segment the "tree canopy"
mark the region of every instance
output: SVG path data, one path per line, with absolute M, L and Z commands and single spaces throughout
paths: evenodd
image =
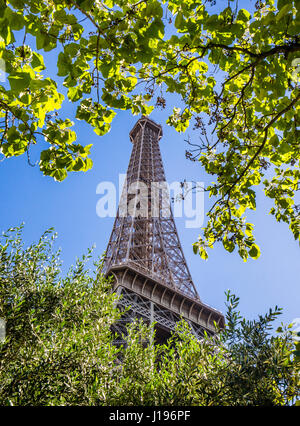
M 273 322 L 281 312 L 277 306 L 255 320 L 249 321 L 242 317 L 238 309 L 239 299 L 231 293 L 227 294 L 226 326 L 217 336 L 204 338 L 200 341 L 191 333 L 188 323 L 183 320 L 179 322 L 176 330 L 166 344 L 153 344 L 153 326 L 137 320 L 128 326 L 124 345 L 116 347 L 111 325 L 122 316 L 117 307 L 117 295 L 111 292 L 110 281 L 103 276 L 101 259 L 90 271 L 91 250 L 77 261 L 64 276 L 61 272 L 60 252 L 54 249 L 55 235 L 52 230 L 46 231 L 39 241 L 27 247 L 23 244 L 21 228 L 8 230 L 0 239 L 0 318 L 6 322 L 6 339 L 0 339 L 0 405 L 99 405 L 141 405 L 196 406 L 287 405 L 296 404 L 299 397 L 300 342 L 296 340 L 290 328 L 282 326 L 275 332 Z
M 56 76 L 46 77 L 47 69 L 43 55 L 53 50 L 57 55 L 56 75 L 63 77 L 68 99 L 75 103 L 77 119 L 87 121 L 100 136 L 108 132 L 117 110 L 129 110 L 134 114 L 150 114 L 154 107 L 166 107 L 167 92 L 177 94 L 178 102 L 166 122 L 182 133 L 193 124 L 201 141 L 192 141 L 186 157 L 200 163 L 215 181 L 205 188 L 215 200 L 208 214 L 208 222 L 194 247 L 194 251 L 207 259 L 208 249 L 220 240 L 230 253 L 236 248 L 243 259 L 259 257 L 260 252 L 253 235 L 254 224 L 246 222 L 245 211 L 256 208 L 256 186 L 262 186 L 265 195 L 274 201 L 270 212 L 276 219 L 287 223 L 296 240 L 300 239 L 300 218 L 296 195 L 299 188 L 299 137 L 300 103 L 299 79 L 300 47 L 299 37 L 300 21 L 300 0 L 294 0 L 258 0 L 251 13 L 231 0 L 223 11 L 214 14 L 214 1 L 190 0 L 161 0 L 45 1 L 1 0 L 0 17 L 0 60 L 8 80 L 0 86 L 1 152 L 6 158 L 30 153 L 30 146 L 44 141 L 49 145 L 40 154 L 40 168 L 43 173 L 61 181 L 72 171 L 85 171 L 93 167 L 89 154 L 91 145 L 84 146 L 78 141 L 70 120 L 60 117 L 59 112 L 65 97 L 58 91 Z

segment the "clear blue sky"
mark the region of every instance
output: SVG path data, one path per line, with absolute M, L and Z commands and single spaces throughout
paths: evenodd
M 100 181 L 111 181 L 118 185 L 118 174 L 126 172 L 132 146 L 128 134 L 137 119 L 128 112 L 121 112 L 115 117 L 111 132 L 103 137 L 99 137 L 84 123 L 75 124 L 81 143 L 95 143 L 91 153 L 95 165 L 90 172 L 70 174 L 61 184 L 48 177 L 43 176 L 37 167 L 33 168 L 28 165 L 25 156 L 6 160 L 0 164 L 1 216 L 1 231 L 25 221 L 24 237 L 27 243 L 37 239 L 45 229 L 53 226 L 59 235 L 58 243 L 61 249 L 65 269 L 74 262 L 75 257 L 84 252 L 86 248 L 96 243 L 96 253 L 100 254 L 105 250 L 113 224 L 113 218 L 99 218 L 96 214 L 96 204 L 99 199 L 95 189 Z M 273 217 L 268 215 L 269 204 L 264 198 L 263 194 L 259 192 L 256 212 L 250 220 L 256 223 L 256 235 L 262 254 L 258 260 L 250 260 L 245 264 L 235 252 L 228 254 L 221 245 L 210 251 L 209 259 L 204 261 L 192 253 L 192 243 L 197 240 L 198 230 L 185 228 L 185 218 L 176 219 L 180 239 L 196 286 L 203 301 L 224 312 L 224 290 L 230 289 L 241 297 L 241 312 L 251 318 L 277 304 L 285 310 L 281 320 L 288 322 L 300 316 L 299 303 L 299 248 L 288 230 L 287 225 L 276 223 Z M 163 125 L 164 135 L 160 144 L 168 182 L 184 179 L 202 181 L 209 183 L 209 179 L 200 166 L 185 159 L 185 149 L 184 136 L 163 124 L 164 114 L 160 111 L 152 113 L 151 118 Z
M 52 178 L 43 176 L 38 167 L 30 167 L 25 156 L 6 160 L 0 163 L 0 189 L 1 193 L 0 230 L 25 222 L 24 237 L 27 244 L 37 239 L 48 227 L 54 227 L 58 234 L 58 244 L 62 249 L 62 256 L 65 270 L 89 247 L 96 243 L 96 255 L 101 254 L 106 248 L 113 224 L 114 218 L 99 218 L 96 214 L 96 204 L 99 199 L 95 189 L 100 181 L 113 181 L 117 186 L 119 173 L 126 173 L 132 146 L 128 134 L 138 118 L 133 116 L 128 112 L 118 112 L 113 122 L 111 133 L 99 138 L 87 124 L 77 121 L 75 127 L 81 144 L 95 144 L 91 150 L 94 168 L 86 173 L 71 173 L 63 183 L 55 182 Z M 201 299 L 206 303 L 224 312 L 225 297 L 224 292 L 229 289 L 241 298 L 240 308 L 243 315 L 251 319 L 277 305 L 284 309 L 280 321 L 287 323 L 300 316 L 299 269 L 299 246 L 294 240 L 286 224 L 278 224 L 268 213 L 271 205 L 262 192 L 258 192 L 257 211 L 248 216 L 249 221 L 255 223 L 255 234 L 261 249 L 261 258 L 244 263 L 235 251 L 231 255 L 225 251 L 221 245 L 210 251 L 209 259 L 205 261 L 193 254 L 192 243 L 197 240 L 198 230 L 185 228 L 185 218 L 176 220 L 179 235 L 190 270 Z M 160 143 L 167 181 L 202 181 L 209 185 L 210 178 L 199 165 L 185 159 L 186 144 L 184 140 L 189 132 L 184 135 L 177 133 L 166 125 L 167 111 L 156 110 L 149 117 L 163 126 L 164 136 Z M 76 106 L 66 100 L 62 112 L 64 117 L 74 118 Z M 38 150 L 33 150 L 31 156 L 33 162 L 38 160 Z M 48 55 L 48 63 L 54 56 L 53 52 Z M 205 197 L 206 207 L 209 201 Z

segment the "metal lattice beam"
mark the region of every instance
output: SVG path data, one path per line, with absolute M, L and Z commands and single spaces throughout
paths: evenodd
M 174 330 L 174 326 L 180 317 L 177 312 L 177 300 L 181 300 L 181 304 L 189 307 L 191 312 L 197 311 L 197 320 L 189 321 L 193 331 L 197 336 L 202 336 L 204 330 L 212 335 L 214 328 L 212 320 L 222 325 L 224 321 L 222 314 L 201 302 L 187 265 L 179 239 L 168 196 L 164 192 L 166 181 L 159 145 L 159 141 L 162 136 L 162 127 L 146 117 L 142 117 L 136 124 L 130 133 L 130 137 L 133 145 L 125 183 L 113 228 L 108 245 L 104 262 L 104 272 L 108 274 L 116 269 L 125 271 L 130 270 L 137 274 L 133 280 L 141 283 L 141 277 L 147 277 L 145 281 L 151 280 L 153 290 L 146 298 L 140 287 L 140 294 L 124 289 L 121 282 L 123 298 L 123 305 L 131 308 L 130 312 L 133 317 L 137 315 L 152 321 L 156 321 L 158 325 L 170 331 Z M 159 298 L 168 291 L 170 303 L 167 309 L 155 301 L 155 297 Z M 127 287 L 134 286 L 127 283 Z
M 127 173 L 127 182 L 121 198 L 121 205 L 128 207 L 134 196 L 127 191 L 134 182 L 143 182 L 148 190 L 148 204 L 147 217 L 140 217 L 138 213 L 138 207 L 135 211 L 135 216 L 122 216 L 119 207 L 106 253 L 105 266 L 106 270 L 117 264 L 124 263 L 128 264 L 132 263 L 137 267 L 144 270 L 180 291 L 199 299 L 197 291 L 193 283 L 182 249 L 177 232 L 171 208 L 169 217 L 163 217 L 162 206 L 158 206 L 158 217 L 153 217 L 153 205 L 151 185 L 154 181 L 161 184 L 166 182 L 159 146 L 159 140 L 162 135 L 162 128 L 147 118 L 141 118 L 130 134 L 133 144 L 133 148 Z M 162 205 L 163 202 L 161 194 L 159 200 Z

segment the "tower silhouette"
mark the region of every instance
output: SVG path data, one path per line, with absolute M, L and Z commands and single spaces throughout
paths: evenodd
M 130 132 L 130 137 L 133 147 L 119 206 L 104 260 L 104 271 L 106 275 L 113 275 L 113 290 L 121 296 L 119 307 L 129 309 L 114 328 L 120 336 L 125 332 L 125 324 L 140 316 L 149 323 L 155 322 L 156 341 L 162 343 L 169 337 L 177 322 L 183 317 L 190 325 L 192 332 L 200 339 L 204 334 L 213 335 L 216 331 L 216 326 L 223 328 L 225 319 L 220 312 L 202 302 L 199 297 L 188 268 L 178 236 L 170 204 L 159 144 L 162 134 L 162 127 L 146 117 L 141 117 Z

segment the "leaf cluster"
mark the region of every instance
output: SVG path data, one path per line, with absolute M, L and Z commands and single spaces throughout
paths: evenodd
M 114 344 L 116 336 L 110 327 L 123 317 L 117 308 L 117 295 L 111 292 L 111 281 L 102 275 L 102 260 L 95 264 L 95 272 L 91 273 L 88 268 L 91 257 L 91 251 L 77 261 L 62 278 L 59 252 L 54 250 L 55 235 L 52 230 L 47 231 L 38 242 L 26 247 L 22 241 L 22 228 L 14 228 L 7 231 L 1 238 L 0 253 L 0 317 L 6 321 L 6 339 L 0 342 L 0 405 L 7 405 L 172 405 L 176 406 L 245 405 L 292 405 L 299 397 L 299 342 L 295 342 L 291 331 L 281 327 L 275 336 L 271 324 L 281 311 L 277 307 L 252 322 L 242 318 L 238 310 L 238 298 L 231 294 L 227 294 L 226 327 L 213 337 L 206 336 L 200 341 L 193 335 L 187 322 L 183 320 L 177 323 L 176 329 L 166 344 L 155 344 L 155 324 L 148 325 L 141 320 L 136 320 L 127 326 L 127 332 L 123 337 L 125 343 L 119 347 Z
M 57 91 L 57 82 L 41 74 L 46 68 L 42 52 L 54 51 L 57 58 L 57 76 L 63 77 L 68 100 L 76 104 L 76 118 L 90 124 L 98 136 L 108 133 L 117 110 L 129 110 L 133 114 L 149 115 L 154 107 L 168 108 L 166 97 L 168 93 L 176 94 L 178 101 L 166 121 L 178 131 L 185 132 L 193 121 L 200 137 L 199 147 L 188 152 L 187 157 L 198 161 L 217 180 L 204 188 L 215 200 L 208 213 L 208 222 L 194 248 L 206 260 L 209 249 L 219 242 L 231 253 L 236 247 L 243 260 L 259 258 L 260 251 L 253 234 L 253 224 L 246 222 L 245 211 L 256 209 L 256 190 L 260 185 L 266 196 L 275 202 L 270 212 L 279 221 L 286 222 L 296 240 L 300 239 L 300 222 L 297 195 L 299 188 L 299 117 L 300 100 L 299 85 L 300 19 L 299 0 L 278 0 L 276 7 L 273 0 L 258 1 L 252 13 L 229 2 L 228 6 L 218 14 L 213 13 L 212 2 L 168 0 L 134 0 L 71 1 L 35 1 L 16 0 L 2 3 L 0 19 L 0 58 L 6 66 L 9 86 L 0 85 L 0 149 L 5 158 L 29 153 L 30 147 L 43 137 L 50 147 L 41 153 L 40 166 L 43 173 L 61 181 L 72 171 L 88 171 L 93 165 L 89 157 L 90 145 L 84 147 L 76 141 L 76 133 L 70 129 L 71 122 L 55 117 L 65 97 Z M 26 41 L 28 37 L 36 41 L 36 52 Z M 25 36 L 15 38 L 20 31 Z

